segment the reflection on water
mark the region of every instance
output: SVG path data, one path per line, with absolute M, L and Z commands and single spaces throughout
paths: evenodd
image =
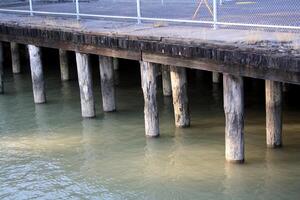
M 117 91 L 118 113 L 102 113 L 98 81 L 94 81 L 97 106 L 97 118 L 86 120 L 81 119 L 78 87 L 75 81 L 61 83 L 57 74 L 49 74 L 47 80 L 47 95 L 48 103 L 44 105 L 34 105 L 31 90 L 30 76 L 22 75 L 8 78 L 6 88 L 8 93 L 0 98 L 0 199 L 26 199 L 30 198 L 47 199 L 152 199 L 255 199 L 298 199 L 300 194 L 300 161 L 299 157 L 300 149 L 300 114 L 294 106 L 286 106 L 284 117 L 284 149 L 269 150 L 265 148 L 265 134 L 263 92 L 257 92 L 255 88 L 261 85 L 251 87 L 247 95 L 245 136 L 246 150 L 246 162 L 243 166 L 224 163 L 224 117 L 222 107 L 222 88 L 216 85 L 212 86 L 206 79 L 198 80 L 190 90 L 192 118 L 192 127 L 185 129 L 176 129 L 173 124 L 172 99 L 162 97 L 160 90 L 158 97 L 160 114 L 161 137 L 157 139 L 144 138 L 143 113 L 143 100 L 139 84 L 125 84 L 121 82 Z

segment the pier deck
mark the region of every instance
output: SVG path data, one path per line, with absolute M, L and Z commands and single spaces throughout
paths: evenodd
M 296 33 L 289 33 L 237 30 L 222 29 L 216 30 L 209 28 L 198 27 L 169 25 L 165 23 L 151 24 L 150 23 L 138 25 L 134 23 L 126 22 L 91 20 L 92 19 L 78 21 L 74 19 L 66 18 L 68 19 L 49 17 L 28 16 L 0 14 L 0 40 L 4 41 L 21 43 L 68 50 L 74 50 L 82 52 L 114 57 L 136 60 L 140 60 L 157 63 L 228 73 L 256 78 L 268 79 L 278 81 L 294 83 L 298 84 L 300 81 L 300 36 Z

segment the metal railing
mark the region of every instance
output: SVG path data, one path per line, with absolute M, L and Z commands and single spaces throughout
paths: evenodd
M 204 24 L 209 25 L 216 29 L 223 26 L 230 26 L 254 28 L 266 28 L 290 30 L 300 30 L 300 22 L 299 18 L 300 2 L 292 0 L 249 0 L 247 1 L 225 0 L 137 0 L 1 0 L 0 5 L 0 12 L 23 13 L 27 13 L 31 15 L 54 15 L 76 17 L 78 21 L 83 17 L 104 18 L 108 19 L 129 20 L 136 20 L 138 24 L 149 21 L 153 22 L 157 21 L 177 23 L 200 24 Z M 275 6 L 278 2 L 278 7 Z

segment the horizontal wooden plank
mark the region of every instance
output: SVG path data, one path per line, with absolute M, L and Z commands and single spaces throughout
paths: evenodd
M 51 27 L 40 24 L 37 26 L 32 26 L 24 24 L 17 24 L 9 23 L 7 24 L 0 24 L 0 34 L 4 36 L 6 35 L 11 37 L 11 41 L 15 41 L 19 38 L 32 38 L 41 40 L 41 45 L 46 45 L 43 43 L 49 43 L 50 46 L 59 42 L 63 44 L 71 44 L 76 46 L 83 45 L 89 45 L 101 48 L 114 49 L 134 52 L 138 52 L 142 51 L 147 53 L 173 57 L 179 57 L 185 59 L 207 59 L 227 65 L 236 64 L 245 67 L 250 66 L 255 68 L 276 69 L 287 71 L 300 72 L 300 53 L 287 44 L 281 43 L 270 43 L 262 41 L 254 45 L 249 45 L 242 43 L 237 43 L 219 42 L 212 40 L 203 40 L 191 42 L 190 40 L 170 37 L 164 38 L 150 37 L 149 33 L 142 34 L 137 36 L 135 33 L 119 34 L 110 32 L 108 29 L 106 32 L 91 32 L 87 29 L 69 29 L 62 27 Z
M 160 55 L 146 53 L 142 52 L 142 60 L 144 61 L 162 64 L 167 65 L 179 66 L 189 68 L 209 71 L 213 71 L 223 73 L 227 73 L 242 76 L 254 78 L 271 80 L 276 81 L 296 84 L 300 84 L 300 73 L 293 72 L 276 69 L 265 69 L 251 67 L 247 67 L 235 65 L 225 65 L 218 63 L 212 61 L 207 59 L 191 59 L 177 58 Z
M 94 45 L 77 44 L 72 42 L 53 41 L 47 40 L 42 40 L 38 38 L 30 37 L 17 37 L 9 35 L 4 35 L 0 34 L 0 41 L 12 42 L 12 41 L 17 43 L 24 44 L 30 44 L 42 47 L 54 48 L 66 50 L 71 51 L 75 51 L 83 53 L 101 55 L 106 56 L 115 57 L 132 60 L 141 60 L 141 51 L 131 51 L 119 49 L 116 49 L 101 47 Z
M 84 53 L 115 57 L 133 60 L 141 60 L 169 65 L 173 65 L 232 74 L 256 78 L 300 84 L 300 80 L 299 76 L 300 72 L 300 58 L 298 54 L 294 54 L 289 51 L 282 53 L 278 49 L 258 48 L 250 48 L 243 46 L 237 46 L 234 44 L 222 44 L 211 41 L 205 41 L 195 44 L 180 43 L 169 39 L 158 40 L 157 38 L 144 40 L 139 37 L 135 37 L 128 35 L 98 34 L 82 31 L 84 30 L 77 31 L 73 30 L 57 29 L 46 27 L 33 27 L 24 25 L 4 24 L 0 24 L 0 41 L 14 42 L 24 44 L 33 44 L 37 46 L 61 49 L 72 51 L 76 51 Z

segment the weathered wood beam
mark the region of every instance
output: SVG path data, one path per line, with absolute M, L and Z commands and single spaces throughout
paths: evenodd
M 141 61 L 140 63 L 141 75 L 141 82 L 144 98 L 144 114 L 145 128 L 145 132 L 146 136 L 151 137 L 155 137 L 159 136 L 160 133 L 159 128 L 159 117 L 158 112 L 156 95 L 157 93 L 157 88 L 156 77 L 157 65 L 153 63 L 145 62 Z
M 62 49 L 59 49 L 59 54 L 60 64 L 61 80 L 64 81 L 68 81 L 70 79 L 69 68 L 68 56 L 68 52 Z
M 266 80 L 265 83 L 266 106 L 266 142 L 268 147 L 273 148 L 281 147 L 282 145 L 282 83 L 280 82 L 276 82 L 268 80 Z
M 224 74 L 223 78 L 224 98 L 224 108 L 226 125 L 225 130 L 225 149 L 226 160 L 230 162 L 240 163 L 244 163 L 244 111 L 243 82 L 243 78 L 239 76 L 236 76 L 228 74 Z
M 215 72 L 232 74 L 238 76 L 242 76 L 255 78 L 262 79 L 267 79 L 275 81 L 284 82 L 295 84 L 300 84 L 300 73 L 291 71 L 276 69 L 273 68 L 265 69 L 257 67 L 248 67 L 237 65 L 231 64 L 233 65 L 225 65 L 221 63 L 214 62 L 208 59 L 201 59 L 193 58 L 195 59 L 181 58 L 167 56 L 148 53 L 143 52 L 142 57 L 143 61 L 149 62 L 160 63 L 165 65 L 178 66 L 189 68 Z
M 4 53 L 3 44 L 0 40 L 0 94 L 3 94 L 4 92 Z
M 82 117 L 89 118 L 94 117 L 95 115 L 95 110 L 94 99 L 92 82 L 91 71 L 90 67 L 89 62 L 88 54 L 85 54 L 77 52 L 76 53 L 77 70 L 80 93 L 81 103 L 81 107 Z
M 30 58 L 30 65 L 32 81 L 33 92 L 34 98 L 34 102 L 37 104 L 45 103 L 46 102 L 45 85 L 44 80 L 42 63 L 41 56 L 41 48 L 34 45 L 28 45 L 28 49 Z
M 163 94 L 165 96 L 171 96 L 172 94 L 172 90 L 170 74 L 170 70 L 169 66 L 163 65 L 161 66 L 162 70 L 162 78 Z
M 182 40 L 174 38 L 165 38 L 146 36 L 137 36 L 129 34 L 122 35 L 103 33 L 95 33 L 83 30 L 77 31 L 65 29 L 58 29 L 47 27 L 33 27 L 24 25 L 6 24 L 0 24 L 0 40 L 25 44 L 32 44 L 40 46 L 63 49 L 112 57 L 116 57 L 135 60 L 142 60 L 148 62 L 192 68 L 231 74 L 239 76 L 243 76 L 297 84 L 300 84 L 300 58 L 296 55 L 288 51 L 284 52 L 277 51 L 275 47 L 268 47 L 264 48 L 260 47 L 244 45 L 239 45 L 235 43 L 226 43 L 211 41 L 191 41 L 190 39 Z M 159 59 L 164 61 L 157 61 Z
M 53 40 L 47 39 L 47 40 L 39 38 L 33 37 L 23 37 L 21 36 L 17 37 L 14 35 L 4 35 L 0 34 L 0 41 L 15 42 L 21 44 L 33 44 L 37 46 L 39 46 L 51 48 L 62 49 L 68 51 L 74 51 L 81 52 L 86 54 L 90 54 L 101 55 L 111 57 L 122 58 L 132 60 L 141 60 L 141 51 L 139 50 L 120 49 L 105 47 L 95 44 L 96 45 L 86 44 L 79 44 L 78 41 L 64 41 L 57 39 Z
M 19 49 L 19 45 L 17 43 L 13 42 L 11 42 L 11 52 L 12 66 L 12 70 L 14 74 L 17 74 L 21 72 L 20 58 Z
M 100 77 L 101 81 L 101 88 L 102 96 L 103 110 L 106 112 L 112 112 L 116 110 L 116 100 L 115 93 L 114 78 L 114 74 L 113 57 L 99 56 Z
M 172 91 L 173 102 L 175 121 L 175 126 L 178 127 L 189 127 L 190 125 L 190 119 L 189 106 L 187 88 L 187 84 L 186 69 L 181 67 L 171 66 L 170 67 L 170 72 Z

